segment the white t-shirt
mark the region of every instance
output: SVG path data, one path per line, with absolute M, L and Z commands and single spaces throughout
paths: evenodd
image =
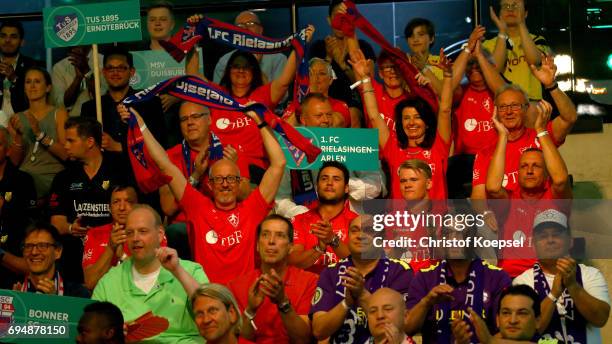
M 597 299 L 610 304 L 610 298 L 608 292 L 608 286 L 602 274 L 597 268 L 580 264 L 582 279 L 582 285 L 586 292 Z M 534 288 L 534 276 L 533 267 L 515 278 L 513 281 L 513 285 L 525 284 Z M 600 329 L 587 323 L 587 344 L 598 343 L 602 343 Z M 554 275 L 544 273 L 549 286 L 553 286 Z M 563 300 L 561 297 L 557 303 L 557 308 L 562 310 Z
M 155 271 L 147 274 L 140 274 L 133 265 L 132 268 L 132 275 L 134 283 L 137 287 L 147 294 L 149 293 L 151 289 L 155 286 L 159 274 L 161 269 L 161 267 Z

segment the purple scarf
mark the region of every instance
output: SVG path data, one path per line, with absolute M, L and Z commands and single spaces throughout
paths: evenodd
M 540 338 L 547 338 L 558 339 L 564 342 L 587 344 L 586 327 L 587 322 L 574 305 L 574 301 L 566 288 L 560 298 L 563 302 L 563 307 L 565 311 L 564 315 L 559 314 L 556 303 L 551 321 L 545 331 Z M 543 271 L 539 263 L 535 263 L 533 268 L 534 272 L 534 287 L 540 298 L 540 302 L 545 299 L 550 292 L 550 288 Z M 582 286 L 582 279 L 580 266 L 576 265 L 576 282 Z M 563 340 L 566 336 L 567 341 Z
M 466 292 L 465 303 L 462 309 L 467 315 L 469 306 L 478 314 L 481 315 L 483 310 L 484 274 L 484 269 L 482 259 L 474 259 L 471 263 L 467 281 L 468 288 Z M 451 317 L 451 300 L 443 303 L 439 304 L 434 307 L 434 314 L 437 320 L 437 330 L 438 338 L 437 343 L 447 344 L 452 342 L 452 336 L 450 327 Z M 439 275 L 438 284 L 447 284 L 447 278 L 451 277 L 447 268 L 447 261 L 443 259 L 435 270 Z M 473 337 L 472 340 L 475 344 L 478 339 Z M 441 314 L 438 320 L 439 311 Z
M 359 320 L 356 307 L 354 307 L 348 310 L 344 323 L 337 332 L 332 335 L 330 339 L 330 343 L 365 343 L 368 339 L 370 335 L 366 321 L 365 328 L 357 325 Z M 369 274 L 364 284 L 364 288 L 369 291 L 373 292 L 383 287 L 387 287 L 389 283 L 390 260 L 384 256 L 380 258 L 378 263 L 374 270 Z M 352 258 L 350 256 L 338 262 L 338 279 L 336 283 L 337 287 L 335 293 L 343 299 L 344 299 L 347 291 L 346 287 L 342 286 L 340 277 L 346 275 L 346 270 L 350 267 L 354 266 L 352 262 Z

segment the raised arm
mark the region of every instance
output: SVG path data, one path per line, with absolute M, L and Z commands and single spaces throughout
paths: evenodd
M 379 129 L 379 144 L 381 148 L 385 146 L 390 135 L 390 130 L 380 114 L 373 86 L 371 80 L 369 65 L 363 53 L 359 48 L 355 50 L 350 50 L 349 52 L 351 59 L 349 62 L 351 64 L 358 80 L 367 80 L 367 82 L 363 82 L 361 92 L 363 101 L 366 107 L 366 111 L 368 115 L 373 128 Z
M 543 154 L 547 171 L 552 181 L 552 190 L 556 198 L 561 199 L 568 199 L 572 198 L 572 191 L 569 182 L 567 167 L 557 148 L 554 144 L 549 134 L 538 137 Z M 535 130 L 540 134 L 546 131 L 546 127 L 552 111 L 552 107 L 548 102 L 541 100 L 537 105 L 537 115 L 535 123 Z
M 482 46 L 480 42 L 476 42 L 474 53 L 476 57 L 478 62 L 484 78 L 490 90 L 494 93 L 506 84 L 499 72 L 489 61 L 482 51 Z
M 273 80 L 271 84 L 271 99 L 274 104 L 278 103 L 286 93 L 288 89 L 295 77 L 296 70 L 298 65 L 297 57 L 294 49 L 292 51 L 288 58 L 284 68 L 282 72 L 279 77 Z M 306 41 L 309 42 L 311 40 L 315 30 L 314 26 L 309 25 L 306 30 Z
M 119 104 L 117 108 L 122 119 L 126 120 L 130 117 L 130 112 L 136 116 L 139 125 L 141 129 L 145 145 L 155 163 L 162 172 L 172 178 L 169 184 L 168 184 L 176 199 L 180 201 L 183 196 L 187 181 L 177 166 L 172 163 L 168 157 L 166 152 L 153 136 L 146 128 L 145 122 L 135 109 L 131 108 L 129 109 L 122 104 Z
M 199 77 L 206 81 L 208 81 L 204 74 L 199 72 L 199 64 L 200 60 L 199 56 L 202 52 L 202 50 L 198 48 L 196 44 L 191 51 L 188 52 L 186 57 L 185 64 L 185 74 L 194 75 Z M 204 18 L 202 14 L 196 14 L 191 16 L 187 18 L 187 23 L 194 26 L 200 21 Z
M 486 189 L 487 195 L 491 198 L 501 199 L 502 198 L 507 198 L 507 192 L 502 185 L 504 176 L 505 165 L 506 147 L 508 139 L 508 131 L 498 119 L 497 116 L 497 108 L 496 108 L 493 115 L 493 121 L 498 133 L 498 141 L 489 165 L 486 181 Z
M 541 62 L 541 57 L 542 51 L 540 51 L 534 42 L 529 33 L 526 23 L 526 13 L 523 1 L 515 2 L 518 6 L 517 10 L 518 12 L 517 16 L 520 21 L 519 26 L 519 31 L 521 42 L 522 47 L 525 54 L 525 58 L 526 62 L 530 65 L 534 65 L 539 66 Z
M 254 111 L 248 111 L 244 114 L 253 119 L 259 128 L 263 141 L 264 147 L 267 153 L 270 163 L 270 165 L 264 174 L 259 185 L 259 190 L 265 201 L 269 203 L 273 201 L 279 188 L 285 170 L 286 162 L 284 154 L 276 138 L 267 124 L 263 125 L 264 122 L 260 118 Z
M 441 138 L 446 142 L 450 142 L 451 134 L 452 130 L 451 125 L 452 98 L 453 92 L 451 84 L 452 83 L 453 71 L 450 60 L 445 55 L 443 49 L 440 49 L 440 65 L 444 72 L 442 90 L 440 98 L 440 104 L 438 112 L 437 127 L 437 131 Z
M 507 31 L 507 27 L 506 23 L 499 18 L 495 12 L 492 6 L 489 7 L 491 20 L 492 20 L 498 29 L 499 32 L 496 40 L 495 47 L 492 53 L 495 63 L 495 67 L 498 72 L 503 72 L 505 68 L 506 58 L 507 53 L 506 48 Z
M 456 59 L 453 64 L 452 77 L 452 90 L 455 90 L 460 83 L 463 76 L 466 70 L 467 62 L 470 60 L 472 52 L 475 52 L 476 46 L 484 36 L 486 31 L 483 26 L 477 25 L 474 29 L 470 35 L 467 44 L 466 48 L 464 48 Z
M 542 65 L 538 68 L 532 64 L 530 66 L 533 75 L 543 84 L 546 89 L 550 89 L 550 94 L 559 111 L 559 115 L 552 122 L 553 137 L 557 143 L 563 142 L 573 126 L 577 119 L 577 114 L 575 106 L 571 100 L 563 91 L 558 88 L 558 85 L 555 80 L 555 76 L 557 68 L 555 64 L 552 56 L 542 54 Z
M 199 288 L 200 284 L 196 279 L 179 264 L 178 254 L 176 250 L 168 247 L 160 247 L 157 252 L 156 255 L 160 262 L 163 267 L 167 270 L 172 273 L 175 278 L 180 282 L 189 298 L 198 288 Z

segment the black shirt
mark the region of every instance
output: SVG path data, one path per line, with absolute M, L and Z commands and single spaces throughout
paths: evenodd
M 0 209 L 0 247 L 6 251 L 21 257 L 21 244 L 24 238 L 26 228 L 31 222 L 36 210 L 36 192 L 32 178 L 28 173 L 18 170 L 11 162 L 7 160 L 4 174 L 0 180 L 0 195 L 4 200 Z M 12 288 L 13 283 L 17 282 L 20 277 L 8 269 L 0 265 L 0 288 L 8 289 Z
M 126 185 L 130 180 L 125 170 L 131 170 L 130 165 L 122 164 L 122 160 L 113 155 L 105 153 L 100 168 L 91 180 L 84 170 L 82 163 L 78 162 L 70 163 L 67 168 L 56 175 L 51 186 L 51 197 L 49 206 L 51 215 L 65 215 L 71 224 L 79 215 L 81 226 L 100 226 L 111 222 L 110 207 L 110 199 L 113 188 L 118 185 Z
M 357 89 L 353 90 L 350 90 L 351 81 L 339 65 L 332 58 L 331 65 L 337 79 L 333 81 L 329 89 L 329 96 L 346 102 L 348 106 L 353 107 L 361 108 L 361 99 Z M 313 43 L 309 50 L 309 59 L 316 57 L 326 60 L 327 52 L 324 40 L 318 40 Z M 365 40 L 359 40 L 359 45 L 366 58 L 374 60 L 376 59 L 375 53 L 372 47 Z M 347 53 L 345 60 L 349 61 L 349 56 Z M 350 63 L 346 63 L 349 67 Z
M 119 102 L 115 102 L 111 96 L 107 93 L 101 97 L 102 109 L 102 118 L 103 130 L 110 135 L 113 139 L 121 144 L 123 148 L 123 153 L 127 158 L 127 135 L 128 125 L 122 121 L 117 109 Z M 168 148 L 165 142 L 165 120 L 161 102 L 158 97 L 154 97 L 152 100 L 140 102 L 133 105 L 134 109 L 141 115 L 147 126 L 153 135 L 164 148 Z M 81 116 L 96 118 L 96 113 L 95 100 L 91 100 L 83 103 L 81 110 Z M 130 87 L 126 97 L 134 94 L 138 92 Z

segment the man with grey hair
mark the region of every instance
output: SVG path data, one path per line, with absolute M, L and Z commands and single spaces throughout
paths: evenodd
M 25 271 L 24 261 L 18 257 L 22 256 L 20 246 L 24 238 L 25 230 L 35 210 L 36 200 L 36 193 L 32 177 L 14 166 L 7 155 L 11 143 L 11 137 L 7 128 L 0 126 L 0 276 L 0 288 L 10 289 L 19 278 L 15 271 Z
M 104 275 L 94 290 L 92 299 L 111 302 L 120 308 L 126 321 L 133 321 L 150 312 L 169 321 L 169 326 L 165 331 L 154 337 L 157 343 L 203 343 L 189 312 L 188 298 L 201 284 L 209 281 L 201 266 L 193 262 L 179 259 L 175 249 L 160 246 L 164 235 L 164 228 L 159 215 L 150 205 L 134 205 L 126 221 L 126 235 L 130 258 Z
M 238 342 L 238 337 L 241 331 L 242 325 L 242 320 L 237 302 L 230 290 L 221 284 L 211 283 L 201 285 L 194 293 L 191 297 L 191 303 L 193 316 L 201 336 L 203 336 L 209 344 L 234 344 Z
M 209 169 L 209 182 L 213 195 L 212 199 L 203 195 L 192 186 L 178 168 L 172 163 L 163 149 L 146 127 L 143 131 L 144 142 L 153 160 L 163 173 L 172 177 L 169 186 L 194 228 L 190 232 L 190 242 L 195 260 L 204 266 L 212 282 L 224 283 L 255 268 L 256 227 L 272 208 L 274 199 L 284 172 L 286 161 L 282 150 L 276 138 L 267 124 L 254 111 L 247 111 L 245 115 L 255 122 L 259 129 L 270 163 L 258 187 L 254 189 L 244 201 L 240 202 L 237 198 L 241 175 L 236 163 L 227 159 L 222 159 L 214 163 Z M 129 116 L 128 108 L 120 104 L 120 111 L 124 117 Z M 142 118 L 135 110 L 130 109 L 137 118 L 140 126 L 144 125 Z
M 510 190 L 517 190 L 519 185 L 519 162 L 521 155 L 526 149 L 540 147 L 539 138 L 549 134 L 555 146 L 560 146 L 576 121 L 577 117 L 575 106 L 567 95 L 559 88 L 555 80 L 556 68 L 552 56 L 542 57 L 542 66 L 538 68 L 533 67 L 532 72 L 548 89 L 560 113 L 553 120 L 545 122 L 540 131 L 525 126 L 527 112 L 529 105 L 527 94 L 518 86 L 511 84 L 502 87 L 496 91 L 494 116 L 507 131 L 507 144 L 505 156 L 505 168 L 503 172 L 503 187 Z M 495 148 L 497 140 L 496 140 L 476 154 L 474 164 L 471 199 L 475 208 L 486 217 L 487 223 L 493 230 L 497 230 L 497 224 L 492 213 L 483 201 L 487 199 L 485 184 L 489 167 Z M 535 107 L 538 113 L 550 108 L 550 104 L 541 100 Z
M 263 83 L 266 83 L 276 79 L 280 76 L 287 62 L 286 56 L 281 53 L 277 53 L 273 54 L 253 54 L 259 62 L 262 73 L 266 81 Z M 264 28 L 258 16 L 252 11 L 243 11 L 236 16 L 234 23 L 235 25 L 259 35 L 263 35 Z M 214 75 L 213 80 L 216 84 L 220 82 L 225 70 L 230 57 L 237 50 L 232 50 L 220 58 L 214 70 Z

